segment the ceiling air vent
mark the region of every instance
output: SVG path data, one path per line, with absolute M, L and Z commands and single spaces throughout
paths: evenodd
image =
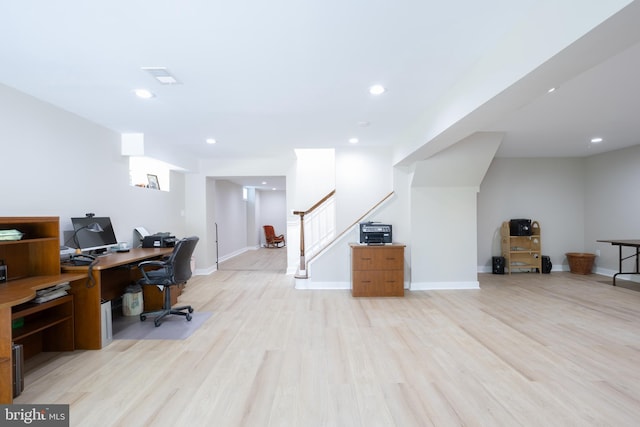
M 167 85 L 171 85 L 182 84 L 164 67 L 142 67 L 142 69 L 148 73 L 157 80 L 160 84 Z

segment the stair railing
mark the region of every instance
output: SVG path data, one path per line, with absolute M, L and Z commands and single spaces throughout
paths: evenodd
M 306 256 L 310 257 L 319 252 L 328 242 L 332 241 L 335 235 L 335 190 L 333 190 L 310 208 L 305 211 L 294 211 L 293 214 L 300 216 L 300 260 L 298 268 L 297 278 L 308 278 L 306 271 Z M 306 241 L 310 242 L 307 246 Z
M 334 242 L 350 231 L 361 222 L 381 206 L 395 194 L 393 191 L 388 194 L 384 197 L 353 223 L 336 236 L 335 225 L 335 209 L 334 190 L 322 199 L 307 211 L 294 211 L 293 213 L 300 216 L 300 264 L 298 267 L 298 272 L 294 277 L 304 279 L 308 279 L 307 267 L 308 263 Z M 307 226 L 304 221 L 305 215 L 316 210 L 321 219 L 314 220 L 312 226 Z M 313 231 L 314 239 L 308 239 L 312 242 L 305 254 L 305 229 Z M 326 226 L 323 228 L 322 221 L 329 222 L 327 218 L 321 218 L 324 216 L 331 217 L 331 227 Z M 326 212 L 321 206 L 326 203 Z M 315 229 L 321 229 L 325 231 L 324 233 Z

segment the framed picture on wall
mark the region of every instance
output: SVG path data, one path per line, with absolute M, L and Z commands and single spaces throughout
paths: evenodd
M 153 189 L 160 190 L 160 188 L 157 176 L 152 174 L 147 174 L 148 182 L 148 188 Z

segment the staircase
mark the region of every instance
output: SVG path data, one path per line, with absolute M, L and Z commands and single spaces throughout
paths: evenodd
M 294 215 L 300 216 L 300 260 L 295 277 L 297 279 L 309 279 L 308 268 L 309 263 L 316 257 L 320 255 L 343 236 L 351 231 L 374 211 L 393 196 L 395 192 L 392 192 L 387 195 L 353 223 L 340 233 L 336 235 L 336 222 L 335 189 L 327 195 L 309 209 L 305 211 L 293 211 Z

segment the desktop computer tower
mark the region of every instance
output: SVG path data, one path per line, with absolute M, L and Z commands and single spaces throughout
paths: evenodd
M 13 396 L 14 398 L 20 395 L 24 389 L 24 359 L 23 346 L 12 343 L 12 365 L 13 387 Z
M 505 258 L 501 256 L 495 256 L 493 257 L 492 258 L 492 273 L 495 274 L 505 274 Z
M 101 346 L 103 348 L 112 342 L 113 338 L 112 320 L 112 316 L 111 301 L 106 301 L 101 304 Z

